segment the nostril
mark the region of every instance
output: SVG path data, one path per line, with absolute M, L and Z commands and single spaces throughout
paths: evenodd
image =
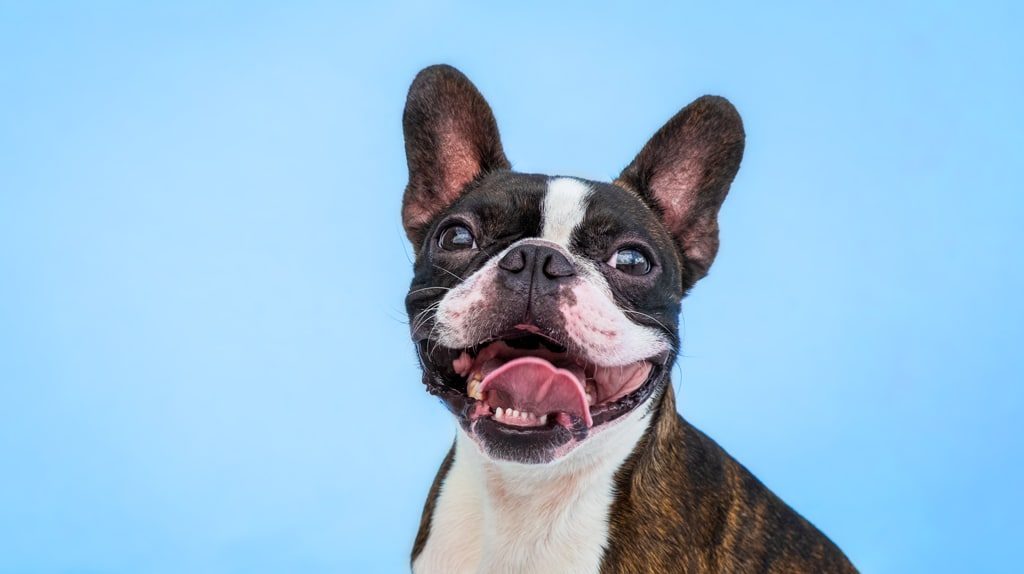
M 563 255 L 556 251 L 551 251 L 544 262 L 543 271 L 546 276 L 552 279 L 567 277 L 575 275 L 575 268 L 571 262 Z
M 526 260 L 522 249 L 518 248 L 514 248 L 503 256 L 498 263 L 499 267 L 504 270 L 513 273 L 521 272 L 526 266 Z

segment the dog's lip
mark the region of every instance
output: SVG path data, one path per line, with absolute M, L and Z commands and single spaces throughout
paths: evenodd
M 539 440 L 553 439 L 566 430 L 570 431 L 568 436 L 577 441 L 585 440 L 590 432 L 627 414 L 642 404 L 662 385 L 666 370 L 663 365 L 652 363 L 652 370 L 644 384 L 632 393 L 613 403 L 599 405 L 591 408 L 592 426 L 588 429 L 582 419 L 572 418 L 569 425 L 560 424 L 554 420 L 549 420 L 547 424 L 537 427 L 520 427 L 505 424 L 490 417 L 472 418 L 478 401 L 442 383 L 431 381 L 427 384 L 428 392 L 438 397 L 450 412 L 460 420 L 463 427 L 475 434 L 482 430 L 512 432 L 524 437 L 534 437 Z
M 440 374 L 424 369 L 424 382 L 429 393 L 440 398 L 447 408 L 469 429 L 485 420 L 488 425 L 511 429 L 522 435 L 544 435 L 553 431 L 560 427 L 569 428 L 573 437 L 579 440 L 585 439 L 589 431 L 581 418 L 572 416 L 568 424 L 558 424 L 553 418 L 544 425 L 535 427 L 523 427 L 507 425 L 490 417 L 474 416 L 481 402 L 469 396 L 465 391 L 447 384 Z M 590 406 L 591 428 L 596 428 L 630 412 L 650 397 L 664 381 L 671 355 L 666 351 L 648 358 L 651 367 L 646 379 L 638 388 L 614 401 Z M 429 364 L 422 356 L 426 343 L 422 342 L 417 346 L 425 367 Z M 448 349 L 453 353 L 458 351 Z

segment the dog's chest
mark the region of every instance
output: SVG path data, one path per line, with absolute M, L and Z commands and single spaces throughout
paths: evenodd
M 453 463 L 439 491 L 426 544 L 412 565 L 415 573 L 538 572 L 589 573 L 598 571 L 608 540 L 608 517 L 614 494 L 614 475 L 634 447 L 648 422 L 643 409 L 638 409 L 621 424 L 592 439 L 594 449 L 575 453 L 570 459 L 548 468 L 525 465 L 498 464 L 483 457 L 472 442 L 460 432 Z

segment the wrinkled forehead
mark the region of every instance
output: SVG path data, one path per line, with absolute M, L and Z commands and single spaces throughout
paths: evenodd
M 579 252 L 598 247 L 601 238 L 631 236 L 656 244 L 658 248 L 670 246 L 670 239 L 663 231 L 654 213 L 635 195 L 615 185 L 567 177 L 499 172 L 486 178 L 455 202 L 440 221 L 453 217 L 466 217 L 495 241 L 536 237 L 557 243 L 572 251 Z

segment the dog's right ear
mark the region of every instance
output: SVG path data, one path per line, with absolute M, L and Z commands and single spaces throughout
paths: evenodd
M 509 169 L 510 165 L 503 152 L 495 119 L 487 102 L 465 75 L 449 65 L 435 65 L 423 69 L 415 78 L 408 93 L 403 119 L 406 152 L 409 171 L 409 181 L 403 198 L 402 215 L 405 231 L 414 248 L 418 253 L 427 226 L 436 215 L 453 203 L 470 183 L 489 171 Z
M 742 121 L 736 109 L 724 97 L 704 96 L 685 107 L 656 132 L 629 166 L 624 169 L 615 183 L 640 195 L 661 217 L 663 223 L 674 238 L 681 254 L 687 286 L 705 276 L 715 257 L 719 247 L 717 215 L 742 160 L 745 138 Z

